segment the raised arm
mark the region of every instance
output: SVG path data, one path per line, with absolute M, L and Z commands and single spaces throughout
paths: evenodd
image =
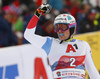
M 50 6 L 51 5 L 46 4 L 42 4 L 36 11 L 34 14 L 34 15 L 30 21 L 29 22 L 24 34 L 25 39 L 29 41 L 31 43 L 36 45 L 40 47 L 42 47 L 45 42 L 46 42 L 47 38 L 48 37 L 43 37 L 35 34 L 35 32 L 36 26 L 40 16 L 44 14 L 45 13 L 49 13 L 51 9 Z
M 86 43 L 87 49 L 87 50 L 85 62 L 85 66 L 88 72 L 90 79 L 100 79 L 100 76 L 96 68 L 92 59 L 90 46 L 87 44 Z

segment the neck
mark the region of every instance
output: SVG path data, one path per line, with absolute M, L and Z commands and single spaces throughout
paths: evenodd
M 66 40 L 64 40 L 68 42 L 73 40 L 73 36 L 72 38 Z
M 69 42 L 73 40 L 73 37 L 69 38 L 71 39 L 61 40 L 60 44 L 64 41 Z
M 66 41 L 68 41 L 74 38 L 73 37 L 71 34 L 67 39 L 63 40 Z

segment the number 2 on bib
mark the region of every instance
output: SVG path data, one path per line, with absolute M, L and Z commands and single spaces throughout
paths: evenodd
M 73 63 L 75 63 L 75 58 L 70 58 L 71 64 L 70 62 L 70 66 L 77 66 Z

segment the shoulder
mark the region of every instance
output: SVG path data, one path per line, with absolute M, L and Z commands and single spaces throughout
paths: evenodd
M 90 45 L 87 43 L 89 42 L 83 41 L 85 45 L 85 46 L 90 48 Z
M 90 47 L 88 43 L 89 42 L 83 41 L 85 40 L 80 40 L 76 39 L 77 43 L 80 43 L 86 46 L 86 47 Z
M 57 38 L 55 38 L 47 36 L 45 37 L 46 39 L 46 43 L 50 43 L 59 42 L 62 41 Z
M 78 44 L 80 41 L 81 44 L 85 46 L 86 50 L 89 52 L 91 52 L 91 49 L 89 43 L 85 41 L 81 40 L 77 40 Z
M 50 40 L 54 40 L 55 38 L 47 36 L 45 37 Z
M 53 42 L 55 38 L 53 38 L 48 36 L 44 38 L 46 38 L 46 43 L 52 43 Z
M 76 40 L 77 43 L 82 43 L 83 44 L 88 43 L 86 41 L 77 39 Z
M 76 39 L 77 42 L 83 43 L 89 45 L 86 41 L 82 40 Z

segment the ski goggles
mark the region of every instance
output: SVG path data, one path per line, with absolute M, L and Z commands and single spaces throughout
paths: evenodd
M 64 31 L 68 30 L 69 28 L 67 24 L 55 24 L 54 27 L 55 32 L 58 32 L 59 30 Z

